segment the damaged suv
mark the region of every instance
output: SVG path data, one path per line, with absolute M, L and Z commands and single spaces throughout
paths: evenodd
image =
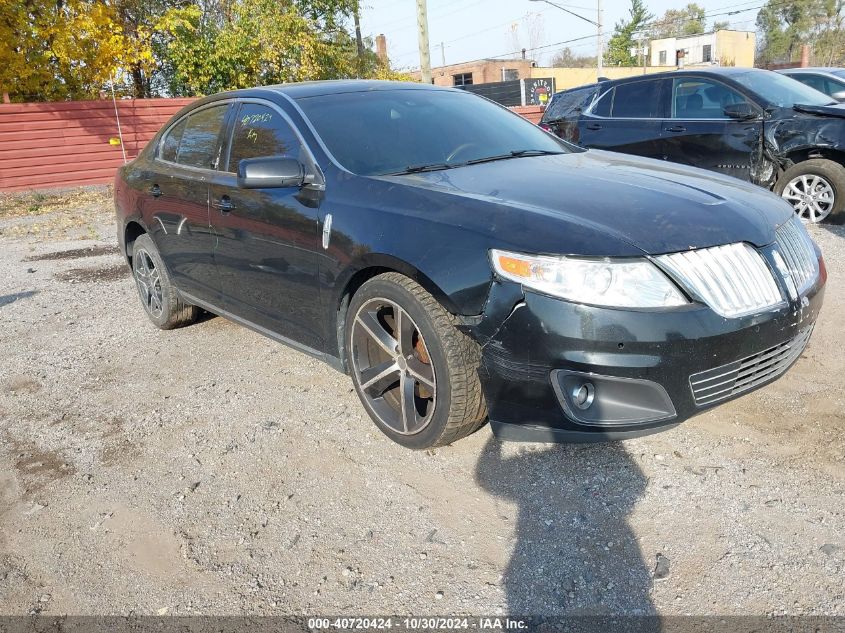
M 845 108 L 828 96 L 786 76 L 766 70 L 739 68 L 723 68 L 710 70 L 676 71 L 603 82 L 557 93 L 545 112 L 540 125 L 566 140 L 585 147 L 617 151 L 695 166 L 733 176 L 772 189 L 788 201 L 805 222 L 845 222 Z
M 119 169 L 115 185 L 118 235 L 146 314 L 158 328 L 168 329 L 192 323 L 201 307 L 306 352 L 349 374 L 363 406 L 380 430 L 404 447 L 421 448 L 447 444 L 475 431 L 489 418 L 494 432 L 504 438 L 587 440 L 622 438 L 663 429 L 778 378 L 798 359 L 811 334 L 821 304 L 826 275 L 821 254 L 787 203 L 761 188 L 704 170 L 572 146 L 490 101 L 462 91 L 410 83 L 334 81 L 257 88 L 205 97 L 176 115 L 133 162 Z

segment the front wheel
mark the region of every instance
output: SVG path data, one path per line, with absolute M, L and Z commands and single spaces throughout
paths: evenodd
M 796 164 L 785 171 L 778 180 L 774 190 L 792 205 L 796 213 L 804 222 L 817 223 L 827 220 L 833 223 L 842 223 L 845 219 L 845 168 L 837 163 L 824 159 L 811 159 Z
M 367 412 L 382 432 L 400 445 L 414 449 L 422 449 L 449 444 L 477 430 L 485 421 L 486 409 L 478 375 L 480 352 L 478 345 L 456 327 L 457 321 L 428 292 L 412 280 L 398 273 L 386 273 L 368 280 L 352 298 L 346 321 L 346 346 L 354 386 Z

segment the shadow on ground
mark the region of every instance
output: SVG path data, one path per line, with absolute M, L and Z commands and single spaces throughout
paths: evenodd
M 651 566 L 643 558 L 627 518 L 646 487 L 646 478 L 620 443 L 557 446 L 538 449 L 525 445 L 503 444 L 491 437 L 483 451 L 476 466 L 476 480 L 485 490 L 516 505 L 515 548 L 502 580 L 507 597 L 509 613 L 516 615 L 655 615 L 650 595 L 652 579 Z

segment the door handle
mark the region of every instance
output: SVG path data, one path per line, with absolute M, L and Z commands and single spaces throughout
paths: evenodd
M 592 130 L 594 131 L 602 129 L 601 125 L 597 123 L 593 123 L 586 125 L 586 130 Z
M 229 196 L 225 195 L 220 198 L 221 199 L 212 205 L 222 213 L 228 213 L 235 208 Z
M 677 126 L 673 126 L 666 128 L 665 127 L 665 131 L 670 132 L 684 132 L 686 131 L 686 127 L 679 125 L 675 125 Z
M 159 186 L 158 184 L 154 184 L 150 189 L 150 194 L 154 197 L 158 197 L 162 195 L 162 191 Z

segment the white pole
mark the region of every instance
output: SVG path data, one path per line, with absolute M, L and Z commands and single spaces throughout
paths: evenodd
M 602 15 L 601 0 L 597 0 L 597 79 L 603 75 L 603 45 L 602 22 Z
M 432 77 L 430 59 L 430 45 L 429 41 L 427 11 L 426 0 L 417 0 L 419 43 L 419 47 L 421 74 L 422 83 L 432 84 Z

